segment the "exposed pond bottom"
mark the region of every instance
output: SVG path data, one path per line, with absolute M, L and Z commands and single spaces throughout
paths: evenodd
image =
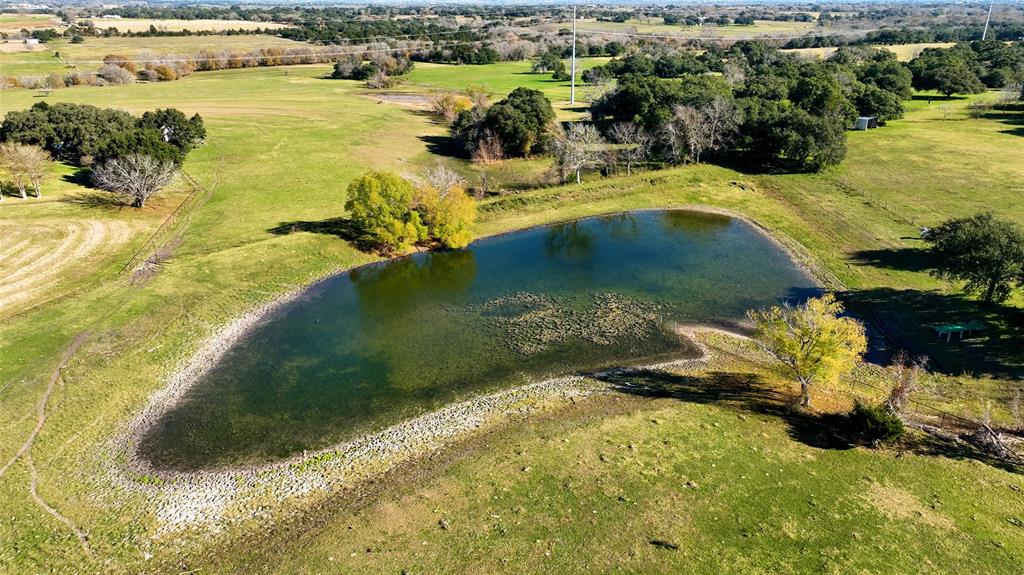
M 137 449 L 156 468 L 187 470 L 269 461 L 329 446 L 474 395 L 557 376 L 620 365 L 635 365 L 696 355 L 696 350 L 672 328 L 676 324 L 740 320 L 747 309 L 804 297 L 815 290 L 815 284 L 778 246 L 750 224 L 728 216 L 688 211 L 644 211 L 583 219 L 480 240 L 464 250 L 426 253 L 357 268 L 322 281 L 263 317 L 167 411 L 145 431 Z

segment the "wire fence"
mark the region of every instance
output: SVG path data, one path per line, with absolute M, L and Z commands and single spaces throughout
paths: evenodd
M 213 187 L 204 186 L 197 180 L 183 170 L 178 172 L 182 179 L 190 186 L 192 190 L 175 209 L 149 237 L 119 271 L 118 275 L 131 274 L 144 263 L 157 257 L 159 250 L 177 237 L 194 214 L 213 194 Z

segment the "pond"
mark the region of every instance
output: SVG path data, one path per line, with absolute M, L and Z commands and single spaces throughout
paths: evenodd
M 668 210 L 626 213 L 540 227 L 477 241 L 465 250 L 425 253 L 362 267 L 323 280 L 261 319 L 142 437 L 138 452 L 157 468 L 186 470 L 268 461 L 331 445 L 474 395 L 587 370 L 696 356 L 695 347 L 672 328 L 680 323 L 737 321 L 748 309 L 804 297 L 816 290 L 814 281 L 794 265 L 786 253 L 747 222 L 725 216 L 689 211 Z

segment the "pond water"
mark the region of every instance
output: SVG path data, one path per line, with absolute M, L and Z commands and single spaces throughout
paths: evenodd
M 262 319 L 143 437 L 139 452 L 158 468 L 192 469 L 266 461 L 324 447 L 474 395 L 557 376 L 617 365 L 632 365 L 696 355 L 694 347 L 671 328 L 678 323 L 740 320 L 747 309 L 804 297 L 815 291 L 814 284 L 775 244 L 745 222 L 724 216 L 686 211 L 642 211 L 545 226 L 478 241 L 465 250 L 427 253 L 367 266 L 326 279 Z

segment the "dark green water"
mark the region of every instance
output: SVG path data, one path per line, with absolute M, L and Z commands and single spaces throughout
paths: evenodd
M 590 369 L 695 355 L 691 345 L 668 329 L 672 323 L 740 320 L 747 309 L 807 295 L 815 286 L 780 249 L 747 224 L 729 217 L 680 211 L 645 211 L 537 228 L 476 242 L 467 250 L 424 254 L 360 268 L 322 281 L 260 322 L 143 439 L 140 452 L 159 468 L 190 469 L 269 460 L 323 447 L 480 393 Z

